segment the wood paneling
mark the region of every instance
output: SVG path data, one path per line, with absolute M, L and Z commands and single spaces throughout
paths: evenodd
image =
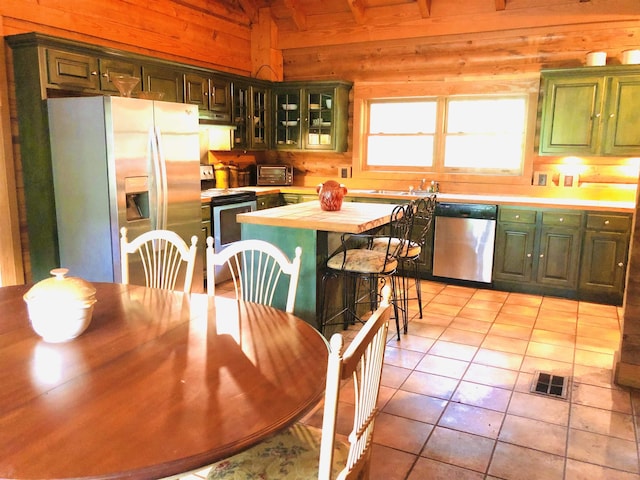
M 90 0 L 77 0 L 72 3 L 64 0 L 4 0 L 0 5 L 0 14 L 3 18 L 6 35 L 35 31 L 95 44 L 114 47 L 134 52 L 211 68 L 249 75 L 251 71 L 251 31 L 248 19 L 241 10 L 236 11 L 224 8 L 219 3 L 199 0 L 139 2 L 123 0 L 113 0 L 109 2 L 97 2 Z
M 614 23 L 598 22 L 578 27 L 570 25 L 554 28 L 532 28 L 440 37 L 427 36 L 383 41 L 372 41 L 335 46 L 329 45 L 311 48 L 293 48 L 284 51 L 284 71 L 286 80 L 331 79 L 344 79 L 353 81 L 358 89 L 373 89 L 379 92 L 382 86 L 389 95 L 411 95 L 420 84 L 423 92 L 438 94 L 468 93 L 468 85 L 482 81 L 485 86 L 485 92 L 530 89 L 531 85 L 538 90 L 540 70 L 544 68 L 566 68 L 583 66 L 588 51 L 600 49 L 607 50 L 609 64 L 620 63 L 621 51 L 640 46 L 640 21 Z M 582 185 L 626 185 L 633 187 L 637 183 L 638 165 L 625 159 L 582 158 L 583 165 L 580 177 Z M 337 166 L 353 166 L 354 160 L 347 155 L 333 156 L 319 160 L 312 154 L 286 157 L 296 169 L 309 175 L 309 185 L 328 174 L 334 174 Z M 548 170 L 557 175 L 566 167 L 564 158 L 538 157 L 536 143 L 531 162 L 533 171 Z M 461 178 L 457 182 L 441 184 L 445 191 L 485 188 Z M 520 182 L 502 187 L 505 193 L 517 193 L 529 188 Z M 386 180 L 404 188 L 412 177 L 399 175 Z M 554 194 L 553 190 L 546 190 L 543 195 Z M 540 125 L 531 125 L 531 129 L 537 129 Z

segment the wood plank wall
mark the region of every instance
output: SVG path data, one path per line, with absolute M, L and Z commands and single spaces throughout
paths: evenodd
M 587 52 L 595 50 L 607 51 L 609 65 L 619 64 L 622 51 L 640 47 L 640 21 L 600 22 L 560 28 L 539 27 L 507 31 L 485 32 L 468 35 L 450 35 L 443 37 L 422 37 L 370 42 L 358 41 L 358 35 L 350 44 L 315 47 L 292 48 L 284 51 L 284 80 L 337 79 L 351 80 L 357 84 L 384 83 L 390 87 L 418 82 L 438 82 L 473 81 L 478 78 L 493 78 L 502 82 L 517 81 L 535 76 L 539 80 L 539 70 L 549 68 L 573 68 L 583 66 Z M 626 188 L 630 191 L 636 186 L 638 171 L 637 162 L 624 158 L 595 157 L 583 159 L 584 170 L 580 177 L 581 185 L 607 188 L 611 186 Z M 344 154 L 279 154 L 275 160 L 294 164 L 295 170 L 309 176 L 309 185 L 325 178 L 335 177 L 338 167 L 352 165 L 352 155 L 348 152 Z M 562 169 L 563 159 L 555 157 L 539 157 L 534 149 L 532 155 L 533 170 L 547 170 L 558 173 Z M 521 186 L 506 186 L 505 193 L 524 193 Z M 462 186 L 451 184 L 445 186 L 450 192 Z M 281 31 L 282 43 L 290 43 Z M 400 180 L 396 184 L 406 186 L 407 180 Z M 495 188 L 490 185 L 478 188 Z
M 500 20 L 492 20 L 492 9 L 468 8 L 470 3 L 462 0 L 434 1 L 431 17 L 402 28 L 381 25 L 390 18 L 401 20 L 410 7 L 405 5 L 379 10 L 384 14 L 372 23 L 350 28 L 350 12 L 332 17 L 333 28 L 300 32 L 293 21 L 288 28 L 282 25 L 275 41 L 273 31 L 269 31 L 268 46 L 282 49 L 284 80 L 338 79 L 364 83 L 402 84 L 418 81 L 472 80 L 478 76 L 494 76 L 502 81 L 537 75 L 541 68 L 575 67 L 583 64 L 586 52 L 605 49 L 614 64 L 623 50 L 640 47 L 640 19 L 637 0 L 593 0 L 589 18 L 577 18 L 569 13 L 575 1 L 541 0 L 512 0 Z M 158 0 L 151 2 L 124 0 L 97 2 L 90 0 L 3 0 L 0 4 L 0 36 L 34 31 L 248 76 L 252 76 L 252 42 L 260 41 L 260 30 L 252 29 L 251 22 L 237 4 L 258 5 L 250 2 L 199 0 Z M 339 154 L 319 153 L 305 154 L 269 152 L 258 161 L 293 163 L 299 179 L 307 186 L 337 176 L 338 167 L 352 165 L 352 147 L 349 143 L 349 151 Z M 28 253 L 16 110 L 10 50 L 6 47 L 7 77 L 0 80 L 8 86 L 13 150 L 15 159 L 22 249 Z M 582 179 L 604 185 L 635 184 L 636 177 L 619 174 L 626 159 L 588 158 L 588 172 Z M 534 157 L 534 168 L 556 168 L 558 159 Z M 273 0 L 271 11 L 275 19 L 286 16 L 285 1 Z M 549 18 L 566 22 L 564 26 L 545 27 Z M 463 29 L 477 29 L 473 34 L 461 34 Z M 603 8 L 612 14 L 596 15 Z M 25 270 L 29 271 L 28 258 L 24 258 Z M 314 26 L 311 18 L 307 23 L 310 30 Z M 611 1 L 620 8 L 609 9 Z M 530 26 L 522 28 L 523 17 Z M 257 10 L 249 15 L 256 21 Z
M 6 36 L 34 31 L 51 35 L 151 56 L 247 76 L 252 75 L 251 48 L 251 29 L 248 18 L 241 12 L 234 10 L 227 2 L 221 3 L 204 0 L 183 0 L 179 1 L 161 0 L 146 2 L 126 0 L 111 0 L 107 2 L 99 2 L 92 0 L 49 0 L 45 2 L 38 0 L 1 0 L 0 5 L 0 36 Z M 7 77 L 0 79 L 0 84 L 6 85 L 9 92 L 10 128 L 12 140 L 17 190 L 21 248 L 26 281 L 30 281 L 30 265 L 23 183 L 20 152 L 16 102 L 10 48 L 5 44 Z

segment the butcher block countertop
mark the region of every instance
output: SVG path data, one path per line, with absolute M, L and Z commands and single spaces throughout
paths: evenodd
M 462 193 L 437 193 L 438 202 L 492 204 L 503 206 L 516 206 L 538 208 L 558 208 L 616 212 L 635 213 L 635 202 L 626 201 L 601 200 L 574 198 L 560 198 L 511 195 L 463 194 Z M 349 189 L 346 197 L 373 198 L 387 198 L 397 200 L 402 203 L 418 197 L 416 193 L 410 195 L 407 191 L 383 190 Z M 316 189 L 311 187 L 281 186 L 273 187 L 242 187 L 238 189 L 253 191 L 259 196 L 268 194 L 291 193 L 309 195 L 316 194 Z M 203 203 L 210 203 L 210 198 L 203 197 Z M 344 201 L 343 206 L 350 202 Z M 429 195 L 427 192 L 420 195 Z
M 312 201 L 238 214 L 236 218 L 239 223 L 244 223 L 332 232 L 349 233 L 361 233 L 389 223 L 391 214 L 395 205 L 391 204 L 343 202 L 342 207 L 339 211 L 325 211 L 321 209 L 319 201 Z

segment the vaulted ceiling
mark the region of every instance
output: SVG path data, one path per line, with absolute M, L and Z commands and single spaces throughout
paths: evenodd
M 260 9 L 268 8 L 268 12 L 277 28 L 277 48 L 287 49 L 351 43 L 389 40 L 414 37 L 426 37 L 546 27 L 574 25 L 596 22 L 623 22 L 640 19 L 640 1 L 636 0 L 206 0 L 217 5 L 224 5 L 228 12 L 242 17 L 251 24 L 257 23 Z

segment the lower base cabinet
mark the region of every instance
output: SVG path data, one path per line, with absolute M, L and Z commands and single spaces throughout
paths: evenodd
M 597 213 L 586 213 L 586 229 L 583 244 L 583 250 L 580 265 L 579 291 L 581 296 L 585 296 L 594 301 L 617 304 L 622 304 L 624 290 L 632 219 L 630 215 Z
M 281 198 L 281 194 L 277 193 L 271 194 L 261 195 L 257 197 L 257 209 L 260 210 L 277 207 L 283 205 L 282 199 Z
M 537 294 L 545 294 L 618 305 L 622 305 L 632 215 L 620 213 L 609 214 L 598 212 L 569 211 L 556 209 L 531 209 L 512 207 L 499 208 L 494 261 L 493 285 L 496 289 Z

